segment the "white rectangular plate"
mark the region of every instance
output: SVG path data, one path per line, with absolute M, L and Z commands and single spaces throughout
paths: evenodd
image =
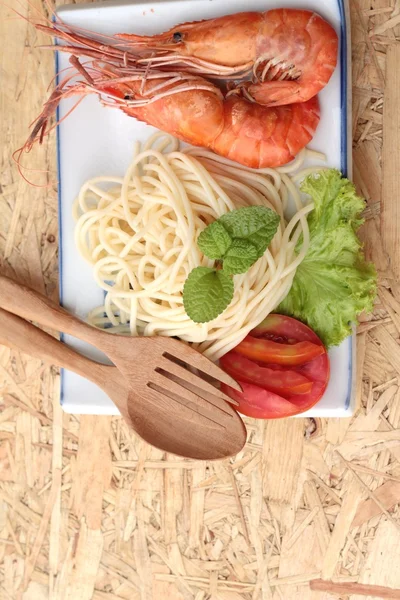
M 142 34 L 151 34 L 164 31 L 176 24 L 250 10 L 261 11 L 279 7 L 295 7 L 316 10 L 335 27 L 340 37 L 340 58 L 338 66 L 328 85 L 320 94 L 321 121 L 310 147 L 326 153 L 328 165 L 350 173 L 348 124 L 350 120 L 348 91 L 348 26 L 346 0 L 265 0 L 159 0 L 134 3 L 124 1 L 65 6 L 57 14 L 67 23 L 102 33 L 131 32 Z M 96 96 L 86 97 L 77 108 L 58 128 L 60 248 L 60 297 L 62 305 L 83 319 L 92 308 L 102 303 L 103 291 L 95 284 L 90 267 L 79 255 L 74 244 L 74 222 L 72 216 L 72 204 L 82 184 L 88 179 L 100 174 L 122 175 L 130 162 L 134 140 L 147 140 L 154 129 L 127 116 L 117 109 L 103 108 Z M 330 350 L 331 376 L 326 393 L 317 405 L 304 416 L 349 416 L 352 412 L 354 380 L 354 338 L 349 337 L 341 346 Z M 61 401 L 65 411 L 80 414 L 118 414 L 118 410 L 107 396 L 92 383 L 68 371 L 62 371 Z M 69 344 L 89 356 L 106 362 L 103 356 L 91 347 L 68 336 L 63 337 Z M 59 108 L 60 120 L 73 105 L 76 99 L 63 100 Z M 61 70 L 69 65 L 67 54 L 57 53 L 56 69 Z

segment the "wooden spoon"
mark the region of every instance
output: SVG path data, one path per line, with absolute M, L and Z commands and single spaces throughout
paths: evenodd
M 196 404 L 190 405 L 181 403 L 179 398 L 173 399 L 160 395 L 157 402 L 138 396 L 135 389 L 117 367 L 99 364 L 79 354 L 69 347 L 20 317 L 0 309 L 0 343 L 20 350 L 57 366 L 71 370 L 95 383 L 107 393 L 116 405 L 127 422 L 147 442 L 167 452 L 194 459 L 210 460 L 219 459 L 235 455 L 241 450 L 246 440 L 246 432 L 243 422 L 232 407 L 222 401 L 221 405 L 207 404 L 201 397 Z

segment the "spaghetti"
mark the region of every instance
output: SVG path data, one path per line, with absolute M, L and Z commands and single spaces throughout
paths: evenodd
M 279 304 L 289 291 L 297 267 L 304 258 L 309 241 L 306 215 L 314 208 L 311 204 L 305 206 L 290 175 L 299 171 L 308 150 L 304 150 L 291 165 L 278 169 L 251 170 L 198 147 L 179 151 L 179 143 L 169 135 L 155 134 L 141 150 L 139 143 L 135 145 L 134 157 L 124 177 L 95 177 L 84 184 L 74 205 L 74 213 L 77 220 L 75 236 L 77 246 L 82 256 L 92 265 L 96 282 L 106 292 L 104 304 L 90 312 L 89 320 L 93 325 L 104 328 L 112 326 L 115 332 L 137 335 L 154 335 L 175 336 L 192 343 L 209 358 L 216 360 L 235 346 Z M 203 324 L 194 323 L 185 312 L 182 295 L 184 283 L 191 270 L 198 266 L 213 266 L 213 261 L 202 255 L 196 244 L 197 237 L 208 224 L 228 211 L 248 205 L 263 205 L 273 209 L 281 216 L 281 222 L 275 237 L 264 255 L 244 274 L 234 276 L 234 297 L 228 308 L 214 320 Z M 287 224 L 283 215 L 290 195 L 294 201 L 297 211 Z M 295 245 L 302 234 L 303 240 L 301 251 L 295 254 Z

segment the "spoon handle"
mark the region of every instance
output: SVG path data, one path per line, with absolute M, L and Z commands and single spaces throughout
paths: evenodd
M 85 323 L 45 296 L 3 275 L 0 275 L 0 307 L 7 311 L 24 318 L 38 323 L 51 329 L 69 334 L 81 340 L 100 348 L 104 347 L 106 341 L 104 337 L 108 338 L 109 334 Z
M 9 347 L 16 348 L 30 355 L 32 355 L 46 362 L 72 371 L 85 378 L 90 380 L 98 385 L 102 381 L 108 376 L 108 372 L 104 369 L 114 369 L 105 365 L 101 365 L 81 355 L 65 344 L 56 339 L 27 321 L 0 308 L 0 343 Z

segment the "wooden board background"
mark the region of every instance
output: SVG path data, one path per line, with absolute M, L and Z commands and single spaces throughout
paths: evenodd
M 249 422 L 249 444 L 233 461 L 206 464 L 169 457 L 133 438 L 119 418 L 69 416 L 62 413 L 58 401 L 58 372 L 25 355 L 0 347 L 0 598 L 30 600 L 257 600 L 321 600 L 335 597 L 330 592 L 310 591 L 309 581 L 321 577 L 327 580 L 400 588 L 400 297 L 397 205 L 399 201 L 399 128 L 400 0 L 352 0 L 354 179 L 368 203 L 363 233 L 367 254 L 376 261 L 380 280 L 379 296 L 374 314 L 358 328 L 358 412 L 352 420 Z M 1 269 L 57 299 L 57 211 L 54 139 L 24 158 L 26 166 L 48 170 L 48 188 L 31 188 L 19 177 L 10 155 L 26 139 L 29 123 L 37 116 L 53 73 L 52 51 L 37 48 L 49 41 L 3 3 L 0 7 L 1 114 L 0 245 Z M 47 9 L 44 0 L 7 1 L 27 18 Z M 350 591 L 341 598 L 361 599 Z

